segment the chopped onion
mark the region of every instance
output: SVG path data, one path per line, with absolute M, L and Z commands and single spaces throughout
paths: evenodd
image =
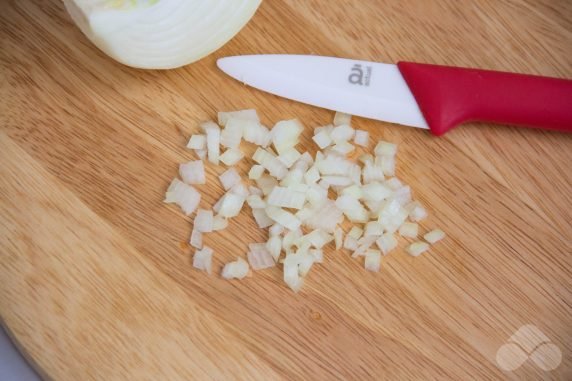
M 379 251 L 375 250 L 367 250 L 365 254 L 365 265 L 364 265 L 366 270 L 374 272 L 379 272 L 381 264 L 381 254 Z
M 326 131 L 321 131 L 319 132 L 313 136 L 312 140 L 317 144 L 320 149 L 324 149 L 332 144 L 332 140 L 329 135 Z
M 395 144 L 384 141 L 380 141 L 376 146 L 374 151 L 376 156 L 395 156 L 397 151 L 397 145 Z
M 397 240 L 393 234 L 389 233 L 384 233 L 376 242 L 376 244 L 385 256 L 386 255 L 392 250 L 397 247 L 398 243 Z
M 293 164 L 301 157 L 301 153 L 298 151 L 293 147 L 289 149 L 287 149 L 278 156 L 278 160 L 279 160 L 288 168 L 292 167 Z
M 224 127 L 231 118 L 244 120 L 259 123 L 260 121 L 258 116 L 256 110 L 252 109 L 248 109 L 244 110 L 235 111 L 227 112 L 218 112 L 218 124 Z
M 302 232 L 300 228 L 297 228 L 297 229 L 286 232 L 286 233 L 283 238 L 282 245 L 283 249 L 287 251 L 291 249 L 292 246 L 298 243 L 302 236 Z
M 228 225 L 228 219 L 225 218 L 219 215 L 215 215 L 213 219 L 213 226 L 212 230 L 215 231 L 217 231 L 225 229 Z
M 276 266 L 272 255 L 267 248 L 265 243 L 255 243 L 253 244 L 249 244 L 249 251 L 247 254 L 248 262 L 250 263 L 250 267 L 255 270 L 260 270 Z
M 365 255 L 366 251 L 374 244 L 379 237 L 380 236 L 365 236 L 363 237 L 357 241 L 358 248 L 352 253 L 352 257 L 356 258 L 360 256 Z
M 195 227 L 192 231 L 189 241 L 189 244 L 193 247 L 198 248 L 196 249 L 201 249 L 203 245 L 202 244 L 202 233 L 198 230 Z
M 370 182 L 370 183 L 363 185 L 361 189 L 363 193 L 363 198 L 368 201 L 381 201 L 386 199 L 393 195 L 393 191 L 384 185 L 378 182 Z
M 207 154 L 209 162 L 218 165 L 219 160 L 220 148 L 220 129 L 218 125 L 211 121 L 202 122 L 201 126 L 202 130 L 206 133 L 207 149 Z
M 202 233 L 212 232 L 213 228 L 213 212 L 210 210 L 198 209 L 194 222 L 194 229 L 195 229 Z
M 299 228 L 302 222 L 297 218 L 293 214 L 278 207 L 274 206 L 267 206 L 265 210 L 267 215 L 274 221 L 282 225 L 286 228 L 290 230 L 295 230 Z
M 222 277 L 226 279 L 241 279 L 248 275 L 249 270 L 249 266 L 247 262 L 242 258 L 238 258 L 237 260 L 226 264 L 222 271 Z
M 171 183 L 166 193 L 166 196 L 164 202 L 167 203 L 176 203 L 183 211 L 187 215 L 192 214 L 197 208 L 201 198 L 201 195 L 192 186 L 188 185 L 177 179 L 174 179 Z
M 228 166 L 232 166 L 239 162 L 244 156 L 244 155 L 240 150 L 233 148 L 231 148 L 224 152 L 219 158 L 222 163 Z
M 263 196 L 264 192 L 263 194 L 262 190 L 254 186 L 250 186 L 248 187 L 249 195 L 254 195 Z
M 398 179 L 394 177 L 390 178 L 384 182 L 384 185 L 391 189 L 395 191 L 403 186 L 403 183 Z
M 207 149 L 205 148 L 203 149 L 196 149 L 194 150 L 197 155 L 199 159 L 203 160 L 207 158 Z
M 343 231 L 340 227 L 336 227 L 334 231 L 334 236 L 335 246 L 336 250 L 338 250 L 342 247 L 343 243 Z
M 349 235 L 346 235 L 343 248 L 353 251 L 357 250 L 358 246 L 358 244 L 357 239 Z
M 439 229 L 435 229 L 424 235 L 424 239 L 431 244 L 433 244 L 441 240 L 445 237 L 445 233 L 441 230 Z
M 210 275 L 212 267 L 212 260 L 213 250 L 205 245 L 201 250 L 196 250 L 193 259 L 193 267 L 197 268 L 197 269 L 205 271 Z
M 368 131 L 360 130 L 356 130 L 355 133 L 354 138 L 354 142 L 355 144 L 363 147 L 367 147 L 369 143 L 369 133 Z
M 179 169 L 179 173 L 184 182 L 188 184 L 206 184 L 206 177 L 204 167 L 202 160 L 198 160 L 196 161 L 191 161 L 187 163 L 180 164 Z
M 243 135 L 243 131 L 246 123 L 249 122 L 238 118 L 230 118 L 227 122 L 225 128 L 221 131 L 220 140 L 220 144 L 225 147 L 230 148 L 238 148 L 242 139 Z
M 206 148 L 206 136 L 204 135 L 192 135 L 186 147 L 190 149 L 201 150 Z
M 364 195 L 363 192 L 364 187 L 355 184 L 344 188 L 343 189 L 340 194 L 343 195 L 347 195 L 352 197 L 358 200 L 363 198 Z
M 335 142 L 337 143 L 342 142 L 346 142 L 354 138 L 355 131 L 351 126 L 344 124 L 334 127 L 334 128 L 330 134 L 330 138 Z
M 409 217 L 412 221 L 417 222 L 421 221 L 422 220 L 427 217 L 427 211 L 419 202 L 415 201 L 406 206 L 406 210 L 410 211 L 409 212 Z
M 359 201 L 350 196 L 344 195 L 338 197 L 335 203 L 336 207 L 343 212 L 350 221 L 355 222 L 359 222 L 366 223 L 369 219 L 369 215 L 367 211 Z
M 263 229 L 270 226 L 274 224 L 274 220 L 270 219 L 265 210 L 266 209 L 260 208 L 253 208 L 252 211 L 253 216 L 259 228 Z
M 395 156 L 389 156 L 383 155 L 385 156 L 381 156 L 381 168 L 383 172 L 384 175 L 390 176 L 394 176 L 395 174 Z
M 401 236 L 412 238 L 416 238 L 418 234 L 418 226 L 416 223 L 406 222 L 400 226 L 398 231 Z
M 244 126 L 243 135 L 244 140 L 259 146 L 266 147 L 270 144 L 271 134 L 267 127 L 255 122 L 250 122 Z
M 325 199 L 322 203 L 316 204 L 312 207 L 313 215 L 304 222 L 306 226 L 312 229 L 321 229 L 329 233 L 333 233 L 338 223 L 340 223 L 343 218 L 343 212 L 338 208 L 333 200 Z
M 318 170 L 316 166 L 312 166 L 304 175 L 304 181 L 309 185 L 313 184 L 320 180 L 320 175 Z
M 298 292 L 301 288 L 303 284 L 303 278 L 300 277 L 298 266 L 299 264 L 299 258 L 294 254 L 290 254 L 286 256 L 283 265 L 283 278 L 285 282 L 294 292 Z
M 274 235 L 269 238 L 269 239 L 266 244 L 266 247 L 268 251 L 276 263 L 278 261 L 282 248 L 282 237 L 281 239 L 278 235 Z
M 352 184 L 353 183 L 351 179 L 347 177 L 341 176 L 323 176 L 321 181 L 325 182 L 331 186 L 348 186 Z
M 289 208 L 297 209 L 301 209 L 305 202 L 305 193 L 295 191 L 288 188 L 280 187 L 278 186 L 273 188 L 273 189 L 269 195 L 267 201 L 268 205 Z
M 310 251 L 309 249 L 309 253 L 312 257 L 313 261 L 313 263 L 323 263 L 323 250 L 319 249 L 311 249 Z
M 303 130 L 303 125 L 296 119 L 291 120 L 280 121 L 273 127 L 271 131 L 272 140 L 275 150 L 280 154 L 295 146 L 298 142 L 299 136 Z
M 265 208 L 266 206 L 266 202 L 258 195 L 249 195 L 246 200 L 249 206 L 253 209 L 261 208 Z
M 240 195 L 235 194 L 228 191 L 223 198 L 218 213 L 225 218 L 229 218 L 237 216 L 240 212 L 242 208 L 246 198 Z
M 278 185 L 278 183 L 276 179 L 272 177 L 267 175 L 263 175 L 263 176 L 256 180 L 257 186 L 260 188 L 264 195 L 268 195 L 272 190 L 274 187 Z
M 281 235 L 284 231 L 284 226 L 281 225 L 277 223 L 276 223 L 272 225 L 269 230 L 269 235 L 272 236 L 276 236 Z
M 229 169 L 222 173 L 219 177 L 219 179 L 225 190 L 229 190 L 230 189 L 237 184 L 239 184 L 241 180 L 241 178 L 237 171 L 233 168 L 229 168 Z
M 350 143 L 346 141 L 340 141 L 334 145 L 331 149 L 333 151 L 338 153 L 342 155 L 347 155 L 355 150 L 355 147 Z
M 334 237 L 321 229 L 317 229 L 301 238 L 303 241 L 308 242 L 314 247 L 319 249 L 328 243 L 335 239 Z
M 350 125 L 351 123 L 351 118 L 352 116 L 348 114 L 340 112 L 336 112 L 334 118 L 333 123 L 335 126 L 344 125 Z
M 424 252 L 429 249 L 429 244 L 428 244 L 424 242 L 415 242 L 408 246 L 406 250 L 411 256 L 418 256 Z
M 269 171 L 270 175 L 274 177 L 279 180 L 285 177 L 288 172 L 287 167 L 274 155 L 270 152 L 259 147 L 254 154 L 253 159 L 259 164 Z
M 407 204 L 411 201 L 411 191 L 410 187 L 406 185 L 401 187 L 394 191 L 393 196 L 394 199 L 396 200 L 403 206 Z
M 364 235 L 367 236 L 381 236 L 383 233 L 383 225 L 376 221 L 371 221 L 367 223 L 366 222 Z
M 353 238 L 357 240 L 361 238 L 364 232 L 361 228 L 357 226 L 353 226 L 349 232 L 348 235 Z
M 253 180 L 257 180 L 258 179 L 263 175 L 264 171 L 264 167 L 263 167 L 260 165 L 253 165 L 250 170 L 249 173 L 249 179 Z
M 363 180 L 366 184 L 373 182 L 378 182 L 384 180 L 384 176 L 383 169 L 380 167 L 376 166 L 372 163 L 370 161 L 366 161 L 362 172 Z

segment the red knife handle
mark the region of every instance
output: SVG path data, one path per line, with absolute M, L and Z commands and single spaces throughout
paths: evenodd
M 484 70 L 460 68 L 407 62 L 399 62 L 398 67 L 418 103 L 423 114 L 432 132 L 436 135 L 441 135 L 463 122 L 480 121 L 562 131 L 572 133 L 572 80 Z

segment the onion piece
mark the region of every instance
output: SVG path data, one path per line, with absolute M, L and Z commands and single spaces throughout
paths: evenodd
M 408 204 L 405 208 L 409 213 L 409 217 L 412 221 L 417 222 L 421 221 L 427 217 L 427 212 L 425 208 L 417 201 Z
M 207 154 L 209 162 L 218 165 L 219 160 L 220 148 L 220 129 L 218 125 L 211 121 L 201 123 L 201 129 L 205 132 L 206 136 L 207 146 Z
M 357 250 L 358 246 L 358 244 L 357 239 L 349 235 L 346 235 L 344 242 L 343 248 L 346 249 L 353 251 Z
M 258 165 L 253 165 L 250 170 L 248 175 L 249 179 L 253 180 L 257 180 L 258 179 L 263 175 L 264 171 L 265 170 L 263 166 L 256 164 Z
M 326 131 L 320 131 L 313 136 L 312 139 L 318 146 L 320 149 L 324 149 L 331 145 L 333 142 L 329 135 Z
M 299 258 L 294 254 L 288 254 L 284 260 L 283 265 L 283 278 L 285 282 L 294 292 L 298 292 L 301 288 L 303 284 L 303 280 L 300 276 L 298 268 L 299 262 Z
M 342 195 L 336 199 L 335 206 L 340 210 L 341 210 L 348 219 L 353 222 L 359 222 L 366 223 L 369 219 L 369 215 L 367 211 L 360 202 L 352 197 L 346 195 Z
M 202 160 L 198 160 L 196 161 L 191 161 L 187 163 L 180 164 L 179 169 L 179 174 L 185 183 L 190 184 L 206 184 L 206 177 L 204 167 Z
M 366 270 L 374 272 L 379 272 L 381 265 L 381 254 L 379 251 L 375 250 L 367 250 L 365 254 L 365 261 L 364 266 Z
M 277 186 L 273 188 L 271 192 L 268 196 L 267 201 L 268 205 L 288 208 L 299 209 L 303 207 L 306 198 L 305 193 L 291 190 L 292 189 Z
M 397 152 L 397 145 L 389 142 L 384 141 L 380 141 L 376 146 L 374 151 L 376 156 L 395 156 Z
M 247 109 L 245 110 L 234 111 L 228 112 L 218 112 L 218 124 L 225 127 L 227 123 L 231 118 L 255 122 L 259 124 L 260 120 L 255 109 Z
M 334 237 L 326 232 L 320 229 L 316 229 L 301 238 L 301 241 L 311 243 L 309 244 L 315 248 L 320 249 L 328 243 L 334 240 Z
M 274 206 L 267 206 L 265 209 L 267 215 L 274 221 L 282 225 L 286 228 L 290 230 L 295 230 L 299 228 L 302 222 L 297 218 L 293 214 L 278 207 Z
M 270 144 L 271 138 L 270 132 L 267 127 L 255 122 L 250 122 L 244 126 L 243 135 L 244 140 L 250 143 L 252 143 L 258 146 L 266 147 Z
M 197 268 L 197 269 L 205 271 L 210 275 L 212 268 L 212 260 L 213 250 L 205 245 L 201 250 L 197 250 L 193 256 L 193 267 Z
M 334 231 L 335 250 L 340 250 L 343 244 L 343 231 L 340 227 L 336 227 Z
M 278 261 L 282 248 L 282 237 L 281 239 L 278 235 L 274 235 L 269 238 L 269 239 L 266 244 L 266 247 L 268 251 L 272 257 L 275 262 L 279 262 Z
M 244 156 L 244 155 L 240 150 L 233 148 L 231 148 L 224 152 L 219 158 L 222 163 L 228 166 L 232 166 L 238 163 Z
M 355 144 L 363 147 L 367 147 L 369 143 L 369 133 L 368 131 L 360 130 L 356 130 L 355 133 L 354 138 L 354 142 Z
M 265 201 L 258 195 L 250 195 L 245 199 L 248 204 L 252 209 L 256 209 L 265 208 L 267 205 Z
M 287 175 L 288 171 L 287 167 L 274 155 L 270 152 L 259 147 L 253 155 L 253 160 L 255 161 L 269 171 L 270 175 L 274 177 L 279 180 L 283 178 Z
M 303 130 L 303 125 L 296 119 L 291 120 L 287 120 L 278 122 L 271 130 L 272 142 L 279 155 L 286 151 L 295 146 L 298 142 L 299 137 Z
M 395 158 L 394 156 L 390 156 L 384 155 L 385 156 L 380 156 L 381 160 L 381 168 L 383 172 L 384 175 L 390 176 L 394 176 L 395 174 Z
M 260 208 L 253 208 L 252 211 L 253 216 L 259 228 L 263 229 L 268 227 L 274 224 L 274 220 L 270 219 L 265 210 L 266 209 Z
M 241 180 L 241 178 L 237 171 L 233 168 L 230 168 L 224 172 L 220 175 L 219 174 L 219 179 L 225 190 L 229 190 L 230 189 L 237 184 L 239 184 Z
M 312 229 L 321 229 L 329 233 L 333 233 L 338 223 L 340 223 L 343 219 L 343 215 L 342 210 L 338 209 L 334 201 L 326 198 L 322 203 L 315 204 L 312 208 L 312 216 L 305 221 L 304 225 Z
M 224 229 L 228 227 L 228 219 L 225 218 L 219 215 L 217 215 L 213 217 L 213 226 L 212 230 L 215 231 L 223 230 Z
M 320 180 L 320 175 L 318 170 L 316 166 L 312 166 L 304 175 L 304 179 L 305 183 L 309 185 L 314 184 L 318 181 Z
M 241 258 L 237 258 L 237 260 L 226 264 L 225 265 L 222 271 L 222 277 L 226 279 L 241 279 L 248 275 L 249 269 L 249 265 L 245 260 Z
M 393 234 L 389 233 L 384 233 L 382 236 L 377 239 L 376 244 L 385 256 L 386 255 L 395 248 L 396 248 L 398 244 L 397 240 Z
M 213 228 L 213 212 L 210 210 L 198 209 L 194 222 L 194 229 L 202 233 L 212 232 Z
M 276 266 L 275 265 L 275 262 L 272 256 L 268 250 L 265 243 L 254 243 L 249 245 L 249 251 L 247 254 L 248 261 L 252 269 L 256 270 L 260 270 Z
M 384 175 L 382 167 L 375 166 L 371 161 L 365 161 L 364 167 L 362 171 L 363 181 L 366 184 L 373 182 L 379 182 L 384 180 Z
M 346 142 L 353 139 L 355 134 L 355 130 L 350 126 L 346 124 L 342 124 L 333 128 L 333 129 L 329 135 L 330 135 L 330 137 L 335 143 Z
M 409 222 L 405 222 L 400 226 L 398 231 L 400 235 L 405 237 L 412 238 L 416 238 L 418 234 L 418 224 Z
M 228 191 L 223 198 L 218 212 L 222 217 L 229 218 L 237 216 L 240 212 L 242 208 L 246 198 L 240 195 L 235 194 Z
M 418 256 L 430 248 L 428 243 L 418 241 L 413 243 L 406 248 L 406 251 L 412 256 Z
M 291 148 L 286 150 L 280 154 L 277 158 L 288 168 L 292 167 L 295 162 L 301 157 L 301 153 L 298 151 L 293 147 Z
M 371 221 L 367 223 L 366 222 L 364 236 L 381 236 L 383 233 L 383 225 L 381 224 L 377 221 Z
M 313 263 L 323 263 L 323 250 L 319 249 L 311 249 L 310 251 L 309 249 L 309 253 L 312 257 L 313 261 Z
M 365 255 L 366 251 L 374 244 L 379 237 L 380 236 L 365 236 L 358 240 L 357 245 L 358 243 L 358 247 L 352 254 L 352 258 L 356 258 L 360 256 Z
M 194 151 L 199 159 L 201 160 L 205 160 L 207 157 L 207 150 L 206 148 L 204 149 L 198 149 L 194 150 Z
M 262 196 L 264 195 L 262 191 L 262 190 L 254 186 L 249 186 L 248 189 L 249 195 L 255 195 Z
M 200 201 L 201 197 L 200 193 L 195 190 L 192 186 L 188 185 L 177 179 L 173 179 L 166 193 L 166 196 L 164 202 L 167 203 L 175 203 L 183 210 L 184 214 L 189 215 L 193 213 L 196 209 Z
M 221 145 L 230 149 L 234 148 L 238 148 L 243 136 L 243 132 L 245 124 L 249 122 L 238 118 L 230 118 L 227 122 L 225 128 L 221 131 L 220 140 Z
M 393 191 L 384 185 L 378 182 L 371 182 L 362 186 L 363 196 L 365 200 L 377 201 L 381 201 L 386 199 L 393 195 Z
M 331 150 L 338 153 L 342 155 L 347 155 L 354 151 L 355 147 L 350 143 L 346 141 L 338 141 L 331 149 Z
M 323 176 L 321 180 L 322 181 L 330 185 L 331 186 L 348 186 L 354 183 L 352 181 L 350 178 L 342 176 Z
M 201 249 L 203 245 L 202 242 L 202 233 L 198 230 L 195 228 L 193 228 L 189 241 L 189 244 L 193 247 L 199 249 Z
M 200 135 L 192 135 L 186 147 L 190 149 L 201 150 L 206 148 L 206 136 L 204 135 L 198 134 Z
M 350 125 L 352 116 L 349 114 L 344 113 L 340 112 L 336 112 L 334 116 L 333 122 L 334 126 L 345 125 Z
M 364 187 L 354 184 L 343 189 L 340 194 L 350 196 L 358 200 L 363 198 L 363 189 Z
M 348 235 L 357 240 L 361 238 L 364 232 L 363 229 L 362 229 L 357 226 L 353 226 L 350 230 L 348 234 Z
M 442 230 L 438 229 L 434 229 L 423 236 L 425 240 L 431 244 L 433 244 L 441 240 L 445 237 L 445 233 Z
M 274 187 L 278 185 L 278 183 L 276 179 L 272 177 L 267 175 L 263 175 L 263 176 L 256 180 L 257 186 L 260 188 L 264 195 L 268 195 L 272 190 Z
M 272 225 L 269 230 L 269 235 L 272 236 L 276 236 L 281 235 L 284 231 L 284 226 L 281 225 L 277 223 L 276 223 Z
M 245 198 L 249 196 L 251 194 L 250 193 L 247 187 L 241 182 L 240 182 L 236 184 L 229 190 L 229 192 L 240 196 Z

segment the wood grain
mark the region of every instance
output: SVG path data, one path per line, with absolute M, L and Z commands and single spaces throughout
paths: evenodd
M 374 136 L 399 143 L 398 172 L 432 213 L 422 228 L 441 227 L 449 237 L 421 258 L 411 258 L 400 250 L 385 259 L 380 274 L 369 274 L 344 252 L 327 251 L 325 264 L 313 269 L 302 292 L 294 295 L 281 283 L 279 269 L 269 269 L 241 282 L 230 282 L 191 269 L 190 250 L 180 244 L 188 237 L 191 220 L 161 201 L 169 181 L 176 175 L 177 164 L 193 157 L 183 146 L 200 121 L 215 117 L 216 111 L 256 107 L 266 124 L 297 116 L 310 128 L 330 122 L 332 113 L 259 92 L 232 80 L 217 70 L 214 61 L 221 56 L 254 53 L 309 53 L 392 62 L 406 60 L 504 70 L 572 78 L 572 3 L 564 0 L 392 1 L 331 2 L 291 0 L 265 1 L 248 26 L 220 51 L 192 65 L 172 71 L 141 71 L 122 66 L 103 55 L 74 27 L 59 1 L 21 0 L 0 3 L 0 314 L 3 322 L 44 377 L 57 380 L 194 379 L 328 380 L 435 379 L 572 379 L 572 135 L 470 124 L 437 139 L 422 131 L 356 118 L 354 123 Z M 526 324 L 535 324 L 560 348 L 563 358 L 559 367 L 547 373 L 529 361 L 513 372 L 502 371 L 495 362 L 496 352 L 516 329 Z M 245 254 L 247 243 L 265 239 L 246 213 L 233 221 L 226 232 L 206 236 L 206 243 L 214 248 L 217 272 L 226 261 Z M 224 192 L 215 177 L 223 169 L 209 167 L 202 205 L 208 208 Z M 303 139 L 303 146 L 313 151 L 308 128 Z

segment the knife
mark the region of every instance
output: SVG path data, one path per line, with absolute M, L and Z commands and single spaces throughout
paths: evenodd
M 568 132 L 572 132 L 572 80 L 486 70 L 462 68 L 400 61 L 398 65 L 311 55 L 245 55 L 221 58 L 217 62 L 218 67 L 227 74 L 248 85 L 270 93 L 312 105 L 359 116 L 410 126 L 428 129 L 435 135 L 441 135 L 464 122 L 479 121 Z

